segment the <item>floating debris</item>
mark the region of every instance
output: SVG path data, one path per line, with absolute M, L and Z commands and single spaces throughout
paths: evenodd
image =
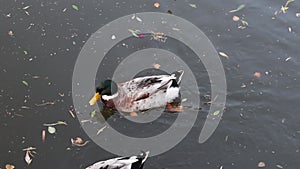
M 136 20 L 140 22 L 142 22 L 142 19 L 136 16 Z
M 105 126 L 101 128 L 97 131 L 96 135 L 98 135 L 102 132 L 103 132 L 106 127 L 107 129 L 107 126 Z
M 74 10 L 78 11 L 79 9 L 77 5 L 73 4 L 72 7 Z
M 289 8 L 288 5 L 292 2 L 294 2 L 294 0 L 287 0 L 287 1 L 283 7 L 282 5 L 279 12 L 277 11 L 276 10 L 274 14 L 277 15 L 279 13 L 286 13 Z
M 237 16 L 233 16 L 232 20 L 236 22 L 240 20 L 241 19 Z
M 283 166 L 278 164 L 275 166 L 278 168 L 283 169 Z
M 296 17 L 300 17 L 300 13 L 296 13 Z
M 41 135 L 42 139 L 43 144 L 44 143 L 46 138 L 46 134 L 45 130 L 42 130 L 42 137 Z
M 14 169 L 16 167 L 14 165 L 10 164 L 6 164 L 5 167 L 7 169 Z
M 231 13 L 237 12 L 243 9 L 245 6 L 246 5 L 242 4 L 241 5 L 236 8 L 236 9 L 229 11 Z
M 228 59 L 229 59 L 229 56 L 227 54 L 223 52 L 219 52 L 219 55 L 224 57 Z
M 160 3 L 157 2 L 153 4 L 154 7 L 159 8 L 160 7 Z
M 292 58 L 290 57 L 289 57 L 284 60 L 287 61 L 288 61 Z
M 129 116 L 130 115 L 132 117 L 137 117 L 139 115 L 135 112 L 130 112 Z
M 217 110 L 212 114 L 215 116 L 219 115 L 220 111 L 218 110 Z
M 260 78 L 261 77 L 261 73 L 259 72 L 254 72 L 253 76 L 257 78 Z
M 47 102 L 39 104 L 34 104 L 39 107 L 41 106 L 52 105 L 56 104 L 55 103 L 55 101 L 51 102 Z
M 58 121 L 55 123 L 44 123 L 43 125 L 48 127 L 49 126 L 63 125 L 67 125 L 68 124 L 64 121 Z
M 136 30 L 128 29 L 129 32 L 135 37 L 139 38 L 139 35 L 138 35 L 140 32 L 140 30 Z
M 152 39 L 163 42 L 166 42 L 167 38 L 165 34 L 160 32 L 151 32 Z
M 25 151 L 25 155 L 24 159 L 25 161 L 28 165 L 31 164 L 31 163 L 33 159 L 32 157 L 34 157 L 33 153 L 37 154 L 36 153 L 35 150 L 37 149 L 33 147 L 29 147 L 22 150 Z
M 191 4 L 190 2 L 189 6 L 191 6 L 193 8 L 197 8 L 197 5 L 195 4 Z
M 76 139 L 71 138 L 71 142 L 73 146 L 83 147 L 84 146 L 88 144 L 90 142 L 88 141 L 83 142 L 83 139 L 79 137 L 74 138 Z
M 162 66 L 160 64 L 156 63 L 154 63 L 153 66 L 155 69 L 158 69 Z
M 292 28 L 290 27 L 288 27 L 288 31 L 291 32 L 292 32 Z
M 184 98 L 180 101 L 183 103 L 187 101 L 189 99 L 185 98 Z
M 48 131 L 51 135 L 52 134 L 56 133 L 56 128 L 51 126 L 50 126 L 48 127 Z
M 28 81 L 27 83 L 24 79 L 22 82 L 22 84 L 26 85 L 24 86 L 29 86 Z
M 74 118 L 75 118 L 75 116 L 72 110 L 69 110 L 69 114 Z
M 116 38 L 115 34 L 114 36 L 113 34 L 111 37 L 112 40 L 115 40 Z
M 174 13 L 170 10 L 166 11 L 170 14 L 172 14 Z
M 257 166 L 260 168 L 263 168 L 267 165 L 263 162 L 259 162 Z
M 8 35 L 11 36 L 13 36 L 14 35 L 12 30 L 10 30 L 9 32 L 8 30 Z
M 21 9 L 25 10 L 29 8 L 30 8 L 30 6 L 26 6 Z

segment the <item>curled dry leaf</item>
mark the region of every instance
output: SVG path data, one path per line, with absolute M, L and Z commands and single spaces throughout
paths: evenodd
M 257 166 L 260 168 L 262 168 L 266 166 L 264 162 L 259 162 Z
M 25 158 L 24 158 L 26 162 L 28 165 L 32 162 L 32 158 L 30 156 L 30 151 L 28 151 L 30 150 L 26 151 L 25 156 Z
M 16 167 L 14 165 L 10 164 L 6 164 L 5 167 L 7 169 L 14 169 Z
M 71 138 L 71 141 L 72 145 L 80 147 L 82 147 L 88 144 L 86 143 L 89 143 L 89 141 L 82 142 L 84 141 L 79 137 L 74 138 L 76 139 Z

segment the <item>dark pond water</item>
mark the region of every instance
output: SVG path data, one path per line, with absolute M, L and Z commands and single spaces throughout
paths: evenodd
M 225 112 L 217 129 L 210 139 L 202 144 L 198 144 L 198 138 L 209 108 L 204 102 L 210 100 L 203 96 L 210 94 L 210 85 L 206 72 L 202 66 L 196 74 L 197 80 L 202 81 L 200 88 L 201 92 L 201 110 L 195 125 L 185 139 L 173 149 L 160 155 L 149 158 L 144 168 L 164 168 L 177 169 L 188 168 L 225 169 L 256 168 L 259 161 L 265 162 L 267 168 L 276 168 L 280 167 L 292 169 L 299 168 L 300 146 L 300 116 L 299 112 L 300 88 L 300 51 L 299 46 L 300 18 L 295 15 L 300 12 L 300 1 L 289 3 L 287 12 L 274 15 L 286 2 L 282 0 L 244 1 L 201 1 L 159 0 L 160 8 L 153 7 L 154 1 L 129 0 L 125 1 L 108 0 L 66 1 L 68 0 L 54 1 L 33 0 L 25 1 L 10 0 L 10 1 L 0 0 L 0 73 L 1 77 L 0 90 L 0 168 L 5 168 L 5 164 L 12 164 L 19 168 L 83 168 L 96 161 L 116 156 L 102 149 L 92 142 L 83 147 L 72 147 L 70 138 L 80 137 L 85 140 L 90 140 L 81 127 L 79 121 L 73 118 L 68 111 L 73 109 L 71 90 L 72 86 L 72 73 L 78 54 L 89 37 L 102 26 L 122 16 L 139 12 L 162 12 L 167 13 L 169 9 L 175 15 L 188 20 L 201 29 L 210 39 L 218 51 L 225 52 L 230 58 L 221 57 L 226 74 L 228 93 Z M 42 124 L 54 122 L 61 120 L 68 122 L 68 126 L 56 126 L 57 132 L 53 135 L 48 134 L 44 144 L 41 140 L 41 130 L 48 130 Z M 23 149 L 31 146 L 37 148 L 32 164 L 26 165 Z M 168 121 L 168 117 L 173 115 L 165 115 L 165 119 L 152 125 L 165 129 L 173 120 Z M 240 29 L 241 21 L 235 22 L 231 19 L 235 14 L 250 24 L 244 29 Z M 246 7 L 240 11 L 233 13 L 228 12 L 242 4 Z M 261 77 L 257 78 L 253 76 L 253 72 L 261 72 Z M 123 51 L 116 50 L 112 52 L 121 56 Z M 77 4 L 79 11 L 74 10 L 71 4 Z M 170 45 L 170 49 L 177 49 L 176 45 Z M 55 103 L 48 105 L 39 105 L 47 102 Z M 198 8 L 193 8 L 188 4 L 195 4 Z M 187 64 L 198 66 L 192 62 Z M 158 132 L 154 129 L 152 134 Z

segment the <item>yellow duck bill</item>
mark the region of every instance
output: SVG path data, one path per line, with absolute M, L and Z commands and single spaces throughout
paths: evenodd
M 98 100 L 99 101 L 101 97 L 102 96 L 98 93 L 95 93 L 91 100 L 90 99 L 89 103 L 91 106 L 96 104 Z

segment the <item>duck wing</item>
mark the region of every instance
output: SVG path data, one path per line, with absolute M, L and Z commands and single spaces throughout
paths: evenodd
M 138 78 L 136 78 L 128 82 L 123 83 L 119 85 L 119 89 L 121 89 L 126 96 L 131 98 L 133 100 L 131 101 L 136 101 L 140 100 L 145 99 L 156 93 L 161 90 L 166 90 L 175 82 L 176 84 L 176 77 L 171 75 L 160 75 L 158 76 L 150 76 Z
M 98 162 L 86 168 L 87 169 L 142 169 L 143 167 L 143 165 L 147 158 L 149 154 L 149 152 L 144 152 L 138 156 L 124 157 L 120 157 Z

